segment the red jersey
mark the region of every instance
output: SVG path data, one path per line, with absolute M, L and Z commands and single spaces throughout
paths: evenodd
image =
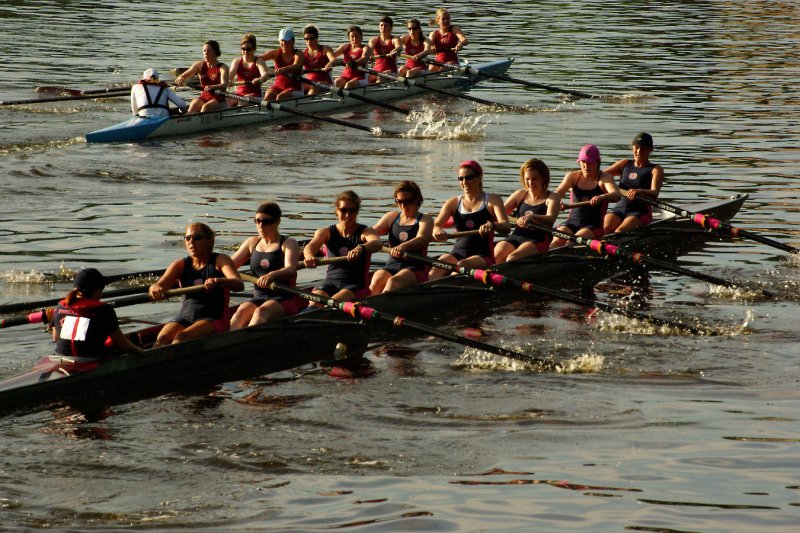
M 202 88 L 211 85 L 216 85 L 221 83 L 221 64 L 219 63 L 213 67 L 204 62 L 200 72 L 200 80 Z M 225 95 L 217 95 L 205 90 L 200 94 L 200 99 L 205 102 L 216 100 L 222 103 L 225 99 Z
M 273 83 L 272 88 L 282 92 L 288 89 L 295 91 L 302 91 L 301 82 L 285 74 L 276 74 L 275 79 Z M 294 62 L 294 53 L 288 61 L 284 59 L 282 54 L 279 50 L 274 60 L 275 70 L 292 65 Z
M 413 56 L 424 51 L 424 41 L 420 41 L 417 45 L 413 44 L 412 40 L 409 36 L 405 41 L 404 50 L 405 55 Z M 426 69 L 426 64 L 421 61 L 416 61 L 412 58 L 408 58 L 405 65 L 408 69 L 417 68 Z
M 364 71 L 353 68 L 348 64 L 352 61 L 356 61 L 362 58 L 364 53 L 364 47 L 361 47 L 354 51 L 351 44 L 347 44 L 343 52 L 343 59 L 346 65 L 340 76 L 347 80 L 357 79 L 361 80 L 365 79 L 365 75 Z
M 304 50 L 303 54 L 305 59 L 303 68 L 304 70 L 304 76 L 314 81 L 330 85 L 333 83 L 329 73 L 321 70 L 328 64 L 328 57 L 323 53 L 321 48 L 312 56 L 308 49 Z
M 243 60 L 239 64 L 236 74 L 237 81 L 244 82 L 249 82 L 262 77 L 256 61 L 253 61 L 249 67 L 245 65 Z M 246 84 L 237 87 L 235 93 L 241 96 L 250 96 L 261 97 L 262 95 L 260 85 Z
M 379 57 L 375 59 L 374 69 L 380 72 L 390 71 L 393 73 L 397 73 L 397 63 L 395 57 Z M 374 54 L 377 56 L 386 55 L 393 51 L 395 47 L 391 39 L 388 43 L 383 42 L 379 36 L 375 41 Z
M 434 49 L 436 52 L 435 60 L 440 62 L 458 64 L 458 57 L 456 52 L 452 50 L 458 43 L 459 39 L 452 30 L 452 25 L 446 33 L 442 34 L 438 29 L 434 31 L 434 33 L 432 41 Z

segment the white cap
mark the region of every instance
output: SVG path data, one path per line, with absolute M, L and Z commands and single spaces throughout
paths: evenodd
M 279 40 L 282 41 L 287 41 L 294 40 L 295 36 L 294 32 L 292 28 L 285 28 L 279 31 Z
M 158 80 L 159 76 L 158 71 L 154 68 L 148 68 L 143 72 L 142 79 L 145 80 L 154 79 Z

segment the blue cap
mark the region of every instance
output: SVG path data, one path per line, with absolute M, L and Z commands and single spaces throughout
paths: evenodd
M 279 36 L 279 40 L 282 41 L 288 41 L 293 40 L 295 39 L 295 35 L 293 29 L 289 28 L 285 28 L 280 31 Z

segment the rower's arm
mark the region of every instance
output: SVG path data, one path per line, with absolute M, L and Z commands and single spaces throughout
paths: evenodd
M 380 239 L 377 231 L 372 228 L 366 227 L 362 233 L 361 238 L 363 242 L 363 246 L 366 251 L 370 253 L 375 253 L 381 250 L 383 245 Z
M 447 235 L 444 229 L 445 226 L 454 213 L 458 202 L 458 196 L 451 198 L 445 202 L 433 224 L 432 238 L 436 241 L 444 241 L 447 239 Z
M 503 202 L 500 196 L 496 194 L 490 194 L 488 201 L 489 207 L 494 216 L 496 221 L 492 223 L 493 229 L 497 232 L 504 235 L 508 234 L 511 230 L 511 225 Z
M 453 26 L 453 32 L 459 40 L 459 41 L 454 48 L 455 51 L 459 51 L 465 47 L 469 42 L 467 38 L 464 34 L 460 26 Z
M 213 278 L 215 281 L 207 280 L 206 285 L 212 284 L 211 285 L 217 284 L 227 288 L 233 291 L 240 291 L 244 290 L 244 283 L 240 276 L 240 275 L 229 256 L 225 254 L 218 254 L 216 261 L 216 267 L 226 276 L 223 278 Z
M 109 334 L 109 336 L 118 352 L 123 353 L 135 353 L 139 354 L 143 353 L 143 349 L 134 343 L 133 343 L 119 328 Z

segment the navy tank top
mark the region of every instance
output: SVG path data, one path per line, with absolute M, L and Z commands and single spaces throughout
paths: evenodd
M 367 287 L 370 253 L 363 253 L 357 261 L 332 264 L 328 265 L 325 279 L 325 283 L 339 287 L 349 285 L 355 285 L 359 287 Z M 329 227 L 330 237 L 325 246 L 325 257 L 338 257 L 345 256 L 362 242 L 361 236 L 366 227 L 362 224 L 358 224 L 354 232 L 348 237 L 342 236 L 335 224 Z
M 483 201 L 480 207 L 476 211 L 470 212 L 466 212 L 462 211 L 463 196 L 459 197 L 458 206 L 453 216 L 455 227 L 457 231 L 464 231 L 477 230 L 482 225 L 490 221 L 495 222 L 494 218 L 488 208 L 487 201 L 487 194 L 484 193 Z M 478 235 L 471 235 L 457 239 L 453 248 L 451 254 L 461 259 L 476 255 L 483 257 L 493 257 L 493 233 L 485 237 Z
M 603 218 L 607 209 L 607 202 L 602 202 L 595 206 L 588 205 L 576 207 L 571 209 L 565 224 L 569 226 L 573 226 L 579 229 L 584 228 L 598 228 L 603 226 Z M 576 203 L 590 200 L 595 196 L 603 194 L 602 189 L 598 183 L 593 189 L 589 190 L 580 189 L 577 184 L 571 188 L 570 203 Z

